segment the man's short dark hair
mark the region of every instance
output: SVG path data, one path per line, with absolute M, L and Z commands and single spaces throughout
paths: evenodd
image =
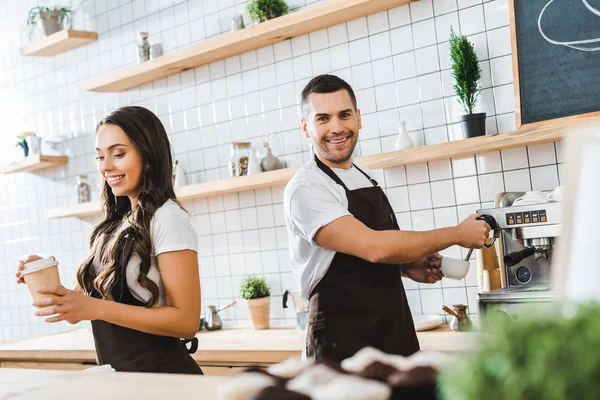
M 315 77 L 306 85 L 301 94 L 301 107 L 302 113 L 305 117 L 307 115 L 307 111 L 306 107 L 308 103 L 308 98 L 311 93 L 333 93 L 342 90 L 346 90 L 351 99 L 354 108 L 356 111 L 357 105 L 356 98 L 353 89 L 346 81 L 334 75 L 324 74 Z

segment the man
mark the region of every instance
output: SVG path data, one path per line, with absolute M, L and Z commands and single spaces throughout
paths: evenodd
M 291 263 L 303 297 L 310 299 L 307 333 L 307 356 L 341 361 L 366 346 L 373 346 L 385 352 L 407 356 L 419 350 L 419 346 L 400 274 L 421 283 L 435 283 L 441 279 L 441 257 L 436 252 L 453 245 L 481 249 L 491 227 L 473 215 L 455 227 L 420 232 L 400 231 L 394 213 L 386 196 L 367 170 L 352 163 L 351 156 L 358 140 L 361 118 L 353 90 L 345 81 L 333 75 L 321 75 L 312 79 L 302 91 L 302 130 L 311 141 L 316 157 L 304 165 L 287 185 L 284 197 L 284 209 L 289 238 Z

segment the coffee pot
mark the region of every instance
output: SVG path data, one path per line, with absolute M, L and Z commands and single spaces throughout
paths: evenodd
M 205 318 L 203 322 L 201 318 L 201 324 L 200 329 L 205 328 L 210 331 L 213 330 L 217 330 L 222 328 L 223 324 L 218 312 L 228 308 L 236 304 L 236 301 L 232 301 L 221 307 L 217 309 L 215 305 L 207 305 L 207 313 Z
M 307 302 L 300 296 L 300 292 L 296 290 L 286 290 L 283 295 L 283 308 L 288 308 L 287 304 L 288 296 L 291 295 L 294 305 L 296 312 L 296 327 L 302 330 L 306 329 L 308 312 L 309 307 Z
M 452 306 L 453 310 L 446 306 L 442 306 L 443 311 L 452 316 L 449 326 L 452 331 L 468 331 L 472 330 L 472 323 L 468 316 L 467 311 L 468 305 L 464 304 L 457 304 Z

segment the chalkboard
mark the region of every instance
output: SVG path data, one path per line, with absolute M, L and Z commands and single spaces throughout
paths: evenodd
M 600 111 L 600 0 L 511 0 L 511 26 L 513 46 L 513 65 L 515 69 L 515 86 L 517 113 L 517 125 L 525 124 Z

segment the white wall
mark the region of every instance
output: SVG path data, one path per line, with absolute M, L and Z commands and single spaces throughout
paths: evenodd
M 292 166 L 299 166 L 309 159 L 309 144 L 300 132 L 297 109 L 300 91 L 312 76 L 329 71 L 342 77 L 355 87 L 364 122 L 357 154 L 366 155 L 393 150 L 398 118 L 406 121 L 411 137 L 420 145 L 460 139 L 462 134 L 456 119 L 462 112 L 453 95 L 447 41 L 451 24 L 475 43 L 483 68 L 481 109 L 486 112 L 488 133 L 515 129 L 512 70 L 507 0 L 424 0 L 194 69 L 120 93 L 84 92 L 82 85 L 88 78 L 135 62 L 135 33 L 147 30 L 152 41 L 162 41 L 167 52 L 194 44 L 228 31 L 233 15 L 243 9 L 243 0 L 139 1 L 114 0 L 70 2 L 77 11 L 74 27 L 98 31 L 99 41 L 52 58 L 21 57 L 19 50 L 26 13 L 37 2 L 0 0 L 0 16 L 5 28 L 0 38 L 0 155 L 4 161 L 15 157 L 14 135 L 30 129 L 47 139 L 61 142 L 59 149 L 70 157 L 69 165 L 32 174 L 25 173 L 0 176 L 0 337 L 0 344 L 70 328 L 65 324 L 49 326 L 34 317 L 27 290 L 14 284 L 15 263 L 28 253 L 54 254 L 60 261 L 64 283 L 68 284 L 88 248 L 88 237 L 93 221 L 76 219 L 45 220 L 43 209 L 74 203 L 75 175 L 86 172 L 96 183 L 93 137 L 96 122 L 119 105 L 142 105 L 155 111 L 167 128 L 176 157 L 186 170 L 191 183 L 227 178 L 230 142 L 250 139 L 257 145 L 265 132 L 275 134 L 274 152 Z M 423 230 L 453 225 L 482 206 L 491 206 L 497 192 L 508 190 L 551 190 L 559 183 L 559 143 L 542 145 L 376 171 L 376 179 L 385 187 L 403 229 Z M 273 288 L 272 325 L 293 325 L 294 313 L 280 308 L 282 291 L 296 286 L 288 262 L 287 240 L 282 208 L 282 186 L 203 199 L 183 204 L 193 213 L 199 238 L 203 304 L 223 304 L 237 297 L 237 284 L 244 273 L 265 274 Z M 465 280 L 422 285 L 407 280 L 406 288 L 413 313 L 441 314 L 441 305 L 468 302 L 473 312 L 477 313 L 475 268 Z M 247 314 L 242 304 L 221 313 L 226 325 L 248 325 Z M 311 6 L 323 1 L 287 0 L 293 9 Z M 459 257 L 462 249 L 452 248 L 442 254 Z

